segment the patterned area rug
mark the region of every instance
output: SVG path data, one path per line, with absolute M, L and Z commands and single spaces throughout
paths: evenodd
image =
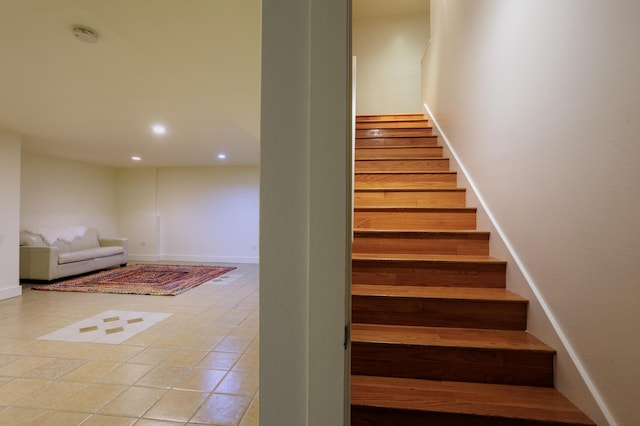
M 177 295 L 237 268 L 234 267 L 176 265 L 138 264 L 104 271 L 46 285 L 31 286 L 35 290 L 86 292 L 155 295 Z

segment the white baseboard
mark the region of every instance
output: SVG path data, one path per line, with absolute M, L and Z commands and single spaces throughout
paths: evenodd
M 22 286 L 20 285 L 16 285 L 14 286 L 0 289 L 0 300 L 3 300 L 15 297 L 18 297 L 22 295 Z

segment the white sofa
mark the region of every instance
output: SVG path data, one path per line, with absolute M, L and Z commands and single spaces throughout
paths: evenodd
M 128 242 L 126 238 L 100 238 L 96 229 L 83 227 L 65 227 L 67 228 L 32 229 L 20 231 L 20 279 L 27 280 L 44 280 L 49 281 L 70 276 L 113 267 L 126 265 L 128 260 Z

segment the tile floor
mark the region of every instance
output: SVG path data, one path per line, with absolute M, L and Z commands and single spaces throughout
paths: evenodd
M 258 266 L 245 264 L 230 273 L 177 296 L 151 296 L 34 291 L 24 284 L 22 297 L 0 301 L 0 424 L 23 425 L 115 425 L 210 425 L 241 426 L 258 425 L 258 352 L 259 348 L 258 287 Z M 102 315 L 110 322 L 120 315 L 128 338 L 108 339 L 104 344 L 93 341 L 72 341 L 79 332 L 69 335 L 68 328 L 78 322 L 86 330 L 95 326 L 95 315 Z M 155 323 L 143 330 L 144 318 Z

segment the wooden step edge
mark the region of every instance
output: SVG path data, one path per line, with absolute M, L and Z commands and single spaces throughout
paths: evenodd
M 351 379 L 351 407 L 371 407 L 383 409 L 404 410 L 419 412 L 446 413 L 479 417 L 509 419 L 527 421 L 529 425 L 536 421 L 540 424 L 595 426 L 594 422 L 554 388 L 495 384 L 441 381 L 353 375 Z
M 370 114 L 356 115 L 356 121 L 366 122 L 387 121 L 404 121 L 425 120 L 429 120 L 424 114 L 418 113 L 399 113 L 397 114 Z
M 414 157 L 392 158 L 384 158 L 376 157 L 378 158 L 357 159 L 353 160 L 357 163 L 366 161 L 371 162 L 381 162 L 402 161 L 440 161 L 444 160 L 449 161 L 450 159 L 446 157 Z
M 528 303 L 528 300 L 517 294 L 502 288 L 447 287 L 415 286 L 392 285 L 351 284 L 351 296 L 383 297 L 388 298 L 413 298 L 464 301 L 491 302 L 518 303 Z
M 526 331 L 518 330 L 509 330 L 437 327 L 353 323 L 351 330 L 351 342 L 384 344 L 458 348 L 470 348 L 492 350 L 508 350 L 555 354 L 556 350 Z
M 401 174 L 412 175 L 426 175 L 430 174 L 451 175 L 455 175 L 458 173 L 454 171 L 381 171 L 371 170 L 367 171 L 357 170 L 353 173 L 357 175 L 360 174 L 378 174 L 376 175 L 382 174 L 397 175 Z
M 386 213 L 395 212 L 406 212 L 419 213 L 423 212 L 440 213 L 472 213 L 477 212 L 477 207 L 435 207 L 407 206 L 403 207 L 389 206 L 362 207 L 358 206 L 354 208 L 354 212 L 388 212 Z
M 352 261 L 369 261 L 392 262 L 419 262 L 442 263 L 463 263 L 486 264 L 506 265 L 507 261 L 490 256 L 472 255 L 449 255 L 419 254 L 352 254 Z
M 486 236 L 487 238 L 491 235 L 489 231 L 468 230 L 439 230 L 403 229 L 396 230 L 392 229 L 380 229 L 360 228 L 353 229 L 354 236 L 355 234 L 370 236 L 383 236 L 389 234 L 397 234 L 408 237 L 431 236 L 436 236 L 440 235 L 445 236 L 466 236 L 470 235 L 479 236 Z
M 368 187 L 366 188 L 355 188 L 354 192 L 358 193 L 379 192 L 423 192 L 427 193 L 446 192 L 465 192 L 468 190 L 465 188 L 456 187 L 446 188 L 442 187 L 424 188 L 399 188 L 377 187 Z

